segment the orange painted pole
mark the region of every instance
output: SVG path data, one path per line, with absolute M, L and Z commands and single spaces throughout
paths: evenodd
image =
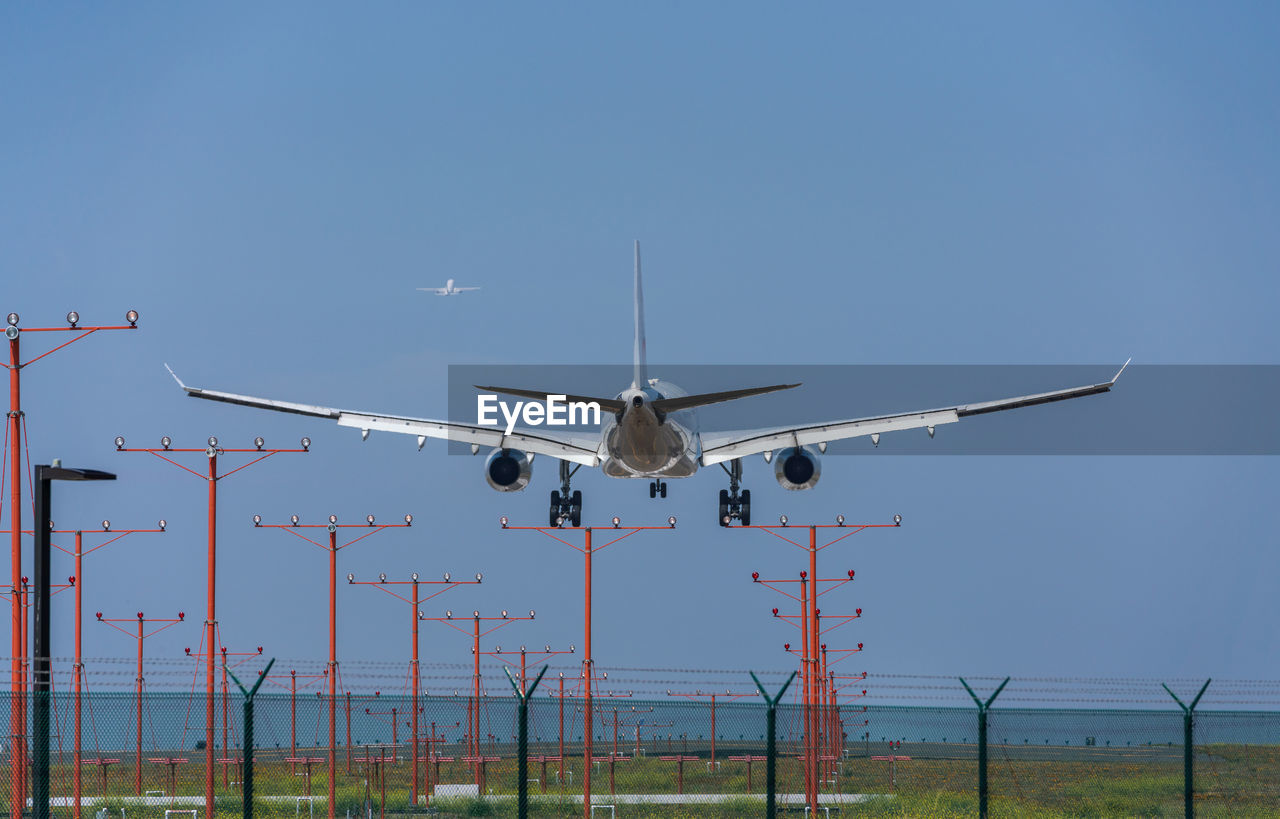
M 818 654 L 820 637 L 818 623 L 818 580 L 816 564 L 817 549 L 816 542 L 816 526 L 809 527 L 809 581 L 811 585 L 808 620 L 811 632 L 809 640 L 810 654 L 809 659 L 811 730 L 808 743 L 809 747 L 810 789 L 808 796 L 808 803 L 815 814 L 818 809 L 818 759 L 820 746 L 818 736 L 821 731 L 821 718 L 818 708 L 820 682 L 817 676 Z
M 585 652 L 583 664 L 584 701 L 583 801 L 584 819 L 591 819 L 591 785 L 593 722 L 592 681 L 593 671 L 592 634 L 592 529 L 589 527 L 584 530 L 584 642 Z
M 564 783 L 564 675 L 561 671 L 559 675 L 559 732 L 558 730 L 559 781 L 562 788 Z
M 328 760 L 327 811 L 328 819 L 334 819 L 336 807 L 336 705 L 338 666 L 336 655 L 336 585 L 337 569 L 336 558 L 337 554 L 336 525 L 329 528 L 329 605 L 328 724 Z
M 82 675 L 83 671 L 82 658 L 82 531 L 76 530 L 74 534 L 75 540 L 74 558 L 75 602 L 73 684 L 74 693 L 73 786 L 73 819 L 81 819 L 82 769 Z
M 11 575 L 12 583 L 11 640 L 12 654 L 11 663 L 10 744 L 10 798 L 12 819 L 21 819 L 25 804 L 25 797 L 22 786 L 25 767 L 25 692 L 22 680 L 22 604 L 19 585 L 22 569 L 21 515 L 22 503 L 20 369 L 19 332 L 9 333 L 10 363 L 9 367 L 10 403 L 8 439 L 10 444 L 10 485 L 9 512 L 11 543 Z
M 809 631 L 807 627 L 808 607 L 808 583 L 803 577 L 800 589 L 800 600 L 802 616 L 802 640 L 801 663 L 802 691 L 802 731 L 804 739 L 802 759 L 803 779 L 807 805 L 813 805 L 809 800 L 812 789 L 812 774 L 809 749 L 812 730 L 811 704 L 811 675 L 809 671 Z
M 419 583 L 415 575 L 412 581 L 411 620 L 411 673 L 412 677 L 411 688 L 411 706 L 412 710 L 411 727 L 412 740 L 411 747 L 412 776 L 411 781 L 411 807 L 416 809 L 419 799 L 419 761 L 418 750 L 419 728 L 419 690 L 418 615 Z M 428 758 L 430 755 L 430 744 L 428 744 Z
M 474 666 L 470 716 L 471 723 L 468 729 L 471 736 L 471 745 L 470 754 L 473 759 L 473 763 L 475 782 L 481 794 L 483 793 L 481 758 L 482 749 L 479 736 L 480 722 L 479 714 L 480 680 L 480 669 L 479 634 L 480 621 L 478 611 L 474 618 L 474 631 L 473 652 Z
M 205 819 L 214 819 L 215 813 L 214 775 L 215 753 L 215 653 L 217 640 L 216 619 L 216 574 L 217 486 L 218 482 L 217 467 L 217 450 L 212 441 L 207 451 L 209 463 L 208 492 L 207 543 L 207 613 L 205 625 L 206 637 L 206 715 L 205 748 L 206 753 L 205 788 Z
M 144 628 L 144 621 L 141 611 L 138 616 L 137 655 L 137 670 L 135 682 L 136 698 L 136 738 L 135 771 L 135 795 L 141 796 L 142 728 L 143 658 Z

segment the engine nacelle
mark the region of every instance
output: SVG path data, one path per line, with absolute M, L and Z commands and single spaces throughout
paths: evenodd
M 494 490 L 502 492 L 521 491 L 529 485 L 532 475 L 532 457 L 525 452 L 513 449 L 494 449 L 487 458 L 485 464 L 485 479 Z
M 793 491 L 810 489 L 816 485 L 820 477 L 821 469 L 819 453 L 816 448 L 808 446 L 797 448 L 791 448 L 779 451 L 774 457 L 775 475 L 777 482 L 785 489 Z

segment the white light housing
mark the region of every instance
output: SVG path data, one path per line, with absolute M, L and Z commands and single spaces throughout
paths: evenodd
M 899 526 L 902 520 L 902 516 L 899 514 L 895 514 L 893 518 L 894 524 L 895 526 Z
M 354 574 L 352 573 L 347 574 L 347 579 L 349 583 L 354 582 Z
M 415 573 L 411 573 L 411 581 L 416 582 L 420 579 L 418 573 L 414 572 Z
M 214 448 L 218 448 L 218 439 L 214 436 L 210 436 L 207 442 L 209 447 Z
M 726 514 L 722 519 L 723 524 L 726 526 L 730 525 L 731 521 L 731 517 Z
M 162 436 L 161 441 L 162 448 L 166 450 L 170 449 L 172 443 L 172 439 L 168 435 Z
M 474 610 L 473 613 L 473 617 L 475 618 L 479 618 L 479 614 L 478 610 Z
M 71 328 L 75 328 L 79 321 L 79 314 L 75 311 L 71 311 L 66 315 L 66 319 Z
M 118 450 L 123 448 L 125 444 L 125 440 L 122 436 L 118 436 L 114 439 L 114 443 Z
M 676 516 L 669 516 L 667 520 L 670 527 L 674 528 L 677 522 Z
M 385 583 L 386 581 L 386 574 L 384 573 L 380 573 L 379 576 L 379 582 L 381 583 Z
M 779 515 L 779 521 L 780 525 L 785 527 L 788 523 L 788 517 L 785 515 Z
M 131 326 L 135 326 L 139 318 L 139 313 L 135 310 L 130 309 L 126 314 L 126 319 Z
M 158 528 L 162 531 L 166 530 L 167 522 L 165 519 L 160 519 L 158 522 Z
M 532 620 L 535 616 L 535 611 L 531 609 L 529 612 L 529 616 Z
M 19 322 L 19 315 L 15 312 L 10 312 L 7 316 L 7 321 L 10 326 L 16 326 Z
M 482 580 L 482 573 L 476 573 L 475 578 L 477 582 L 481 582 Z
M 299 516 L 295 514 L 290 517 L 290 521 L 292 525 L 297 526 L 300 520 Z
M 501 654 L 502 650 L 500 645 L 496 645 L 498 646 L 495 646 L 495 653 Z
M 844 526 L 845 522 L 845 515 L 839 514 L 836 519 L 837 526 Z
M 331 514 L 328 519 L 330 524 L 336 524 L 338 519 L 336 515 Z
M 260 526 L 262 519 L 261 515 L 255 514 L 252 519 L 255 526 Z
M 446 619 L 452 619 L 454 613 L 450 610 L 446 610 L 446 611 L 445 615 Z
M 301 446 L 304 450 L 309 450 L 309 446 L 311 445 L 311 441 L 309 437 L 303 437 L 300 442 Z
M 254 443 L 255 447 L 259 450 L 263 449 L 265 442 L 264 438 L 260 436 L 254 437 Z
M 504 609 L 501 613 L 502 618 L 507 618 L 508 616 L 508 611 Z
M 371 526 L 374 525 L 375 519 L 375 515 L 369 514 L 366 518 L 367 523 Z
M 611 521 L 613 526 L 616 528 L 618 528 L 621 522 L 619 516 L 614 516 Z
M 102 527 L 104 531 L 110 531 L 110 521 L 105 519 L 102 522 Z
M 451 579 L 451 574 L 448 572 L 444 572 L 443 577 L 443 578 L 445 582 L 449 582 Z
M 507 528 L 509 521 L 508 517 L 504 515 L 504 516 L 500 517 L 500 524 L 503 528 Z
M 412 525 L 413 517 L 411 514 L 406 514 L 404 517 L 405 525 Z

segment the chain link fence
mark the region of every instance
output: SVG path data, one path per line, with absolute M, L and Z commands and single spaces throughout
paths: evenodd
M 255 813 L 266 816 L 327 816 L 331 764 L 335 815 L 516 815 L 518 700 L 509 692 L 474 699 L 464 694 L 412 697 L 375 694 L 260 693 L 255 702 Z M 530 698 L 526 782 L 531 816 L 580 816 L 587 778 L 596 816 L 764 816 L 766 779 L 766 709 L 760 698 L 725 701 L 597 696 L 588 715 L 583 698 L 539 690 Z M 52 816 L 168 817 L 192 809 L 203 818 L 210 773 L 219 815 L 241 814 L 242 696 L 215 696 L 213 754 L 207 750 L 205 692 L 144 694 L 105 692 L 79 697 L 62 691 L 54 695 L 50 776 Z M 978 713 L 976 708 L 842 705 L 810 711 L 790 703 L 778 706 L 776 766 L 778 810 L 803 812 L 810 777 L 822 808 L 865 816 L 977 816 Z M 1183 712 L 1176 710 L 998 708 L 988 715 L 988 774 L 991 816 L 1171 816 L 1183 813 Z M 1280 816 L 1280 711 L 1205 711 L 1194 714 L 1195 810 L 1202 816 Z M 23 736 L 5 743 L 0 809 L 31 811 L 30 724 Z M 10 707 L 0 718 L 30 720 Z M 333 721 L 332 764 L 330 760 L 330 708 Z

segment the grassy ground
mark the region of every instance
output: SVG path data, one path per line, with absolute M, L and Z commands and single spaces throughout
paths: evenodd
M 1005 757 L 993 746 L 989 764 L 990 814 L 994 817 L 1170 817 L 1183 815 L 1182 766 L 1177 756 L 1145 754 L 1139 749 L 1102 753 L 1087 759 L 1026 760 Z M 824 784 L 823 793 L 872 794 L 878 797 L 837 809 L 840 814 L 862 817 L 929 817 L 974 816 L 977 812 L 977 764 L 971 759 L 915 759 L 894 764 L 892 783 L 887 762 L 858 758 L 843 761 L 836 785 Z M 1196 759 L 1196 809 L 1199 816 L 1280 817 L 1280 747 L 1216 745 L 1198 748 Z M 764 764 L 752 764 L 751 789 L 757 798 L 748 798 L 746 764 L 726 761 L 713 773 L 703 759 L 685 763 L 683 788 L 692 801 L 700 794 L 732 794 L 731 801 L 715 804 L 619 805 L 617 815 L 672 818 L 763 816 Z M 368 802 L 374 814 L 427 815 L 428 807 L 409 801 L 410 765 L 385 766 L 385 801 L 380 777 L 366 780 L 362 764 L 355 762 L 348 776 L 345 755 L 340 753 L 335 804 L 337 816 L 360 815 Z M 280 754 L 264 751 L 255 770 L 256 814 L 265 817 L 296 817 L 306 785 L 301 765 L 293 772 Z M 516 762 L 509 759 L 487 765 L 485 789 L 494 799 L 432 799 L 430 810 L 441 816 L 515 816 Z M 529 783 L 532 817 L 581 816 L 581 761 L 566 762 L 566 785 L 557 785 L 555 762 L 547 765 L 548 794 L 542 795 L 542 782 Z M 618 794 L 675 794 L 677 763 L 649 757 L 615 763 L 613 787 Z M 163 819 L 165 806 L 131 804 L 125 800 L 133 793 L 133 761 L 127 758 L 110 769 L 106 803 L 115 817 L 123 807 L 129 819 Z M 204 791 L 202 757 L 193 753 L 177 773 L 176 794 L 200 797 Z M 795 794 L 803 790 L 799 761 L 789 757 L 778 761 L 778 792 Z M 222 786 L 221 765 L 216 780 L 219 815 L 233 819 L 241 814 L 241 794 L 234 785 Z M 168 790 L 166 767 L 144 762 L 144 790 Z M 594 801 L 606 801 L 610 790 L 609 764 L 604 762 L 592 770 Z M 442 763 L 439 779 L 454 783 L 470 783 L 474 777 L 462 762 Z M 51 770 L 51 791 L 56 796 L 71 794 L 70 765 Z M 327 782 L 324 763 L 313 766 L 310 794 L 324 797 Z M 87 797 L 101 796 L 99 772 L 86 768 L 82 793 Z M 542 765 L 531 761 L 528 776 L 542 780 Z M 323 798 L 315 802 L 317 816 L 328 814 Z M 237 771 L 230 769 L 227 783 L 239 780 Z M 59 807 L 53 814 L 69 816 L 71 810 Z M 82 813 L 91 818 L 101 803 Z M 804 816 L 800 810 L 780 814 Z M 300 815 L 309 815 L 303 802 Z

